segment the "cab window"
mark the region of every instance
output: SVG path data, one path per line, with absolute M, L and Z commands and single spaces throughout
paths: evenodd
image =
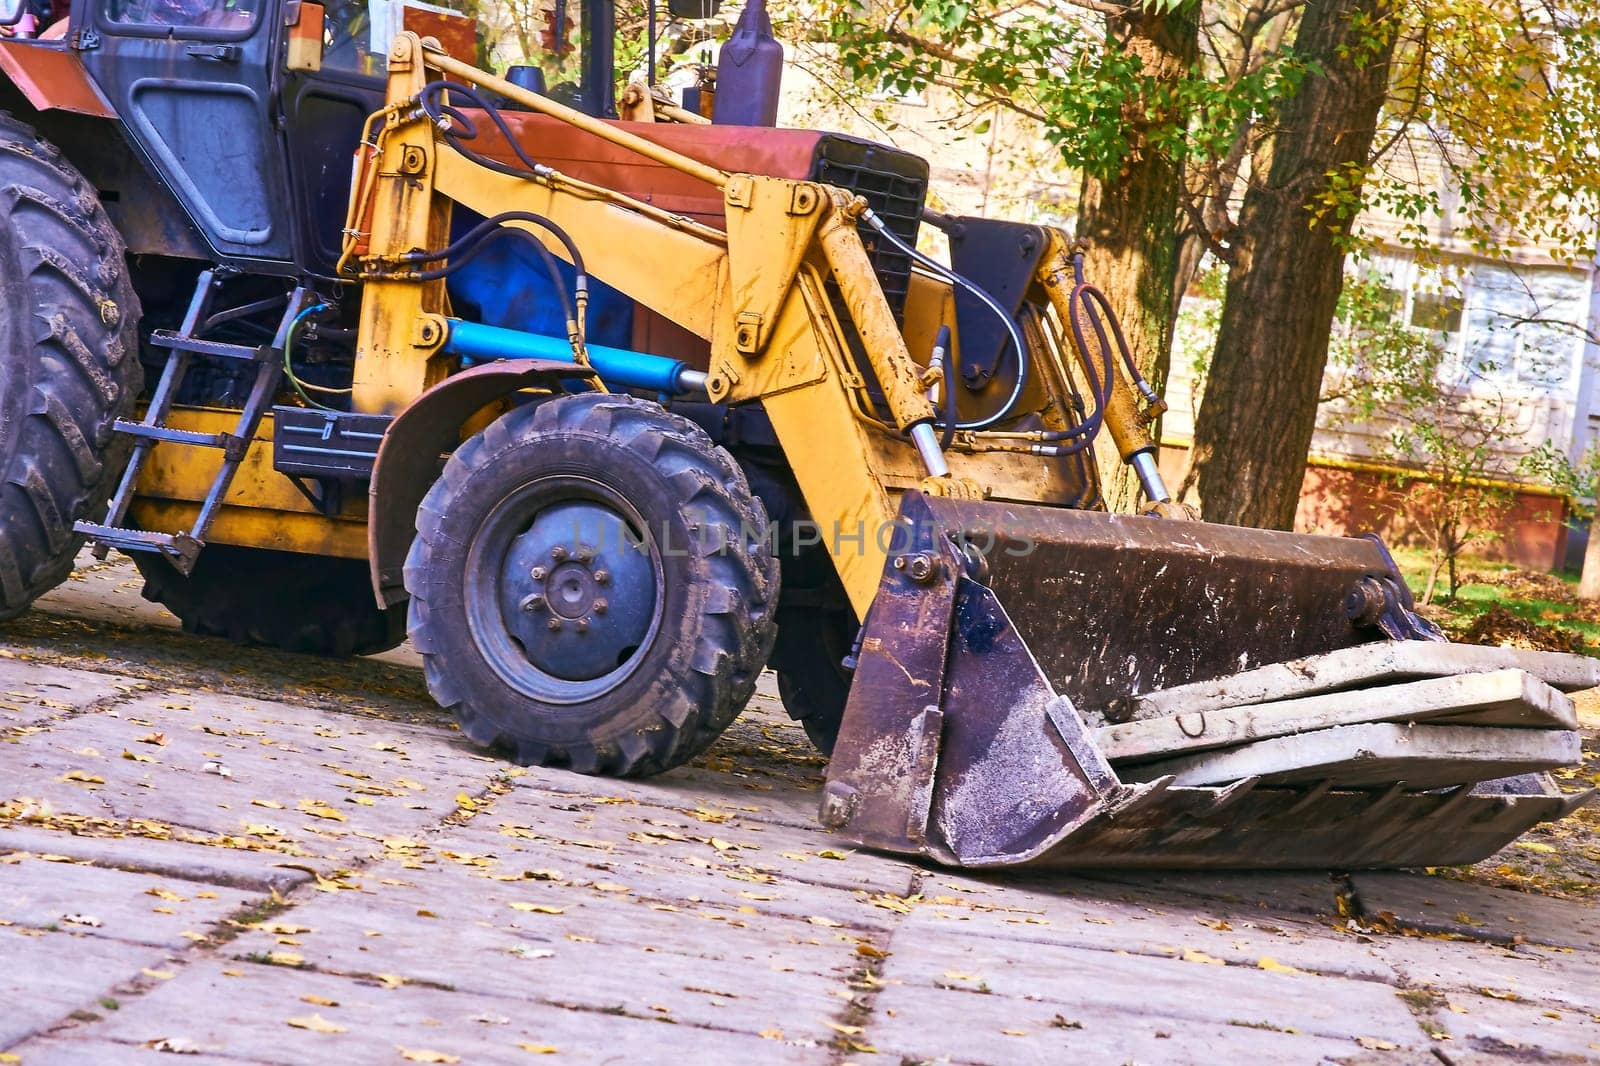
M 107 21 L 116 25 L 214 31 L 243 35 L 252 28 L 256 20 L 259 0 L 107 0 L 104 11 Z

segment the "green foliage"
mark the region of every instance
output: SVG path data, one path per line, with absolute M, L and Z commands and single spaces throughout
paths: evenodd
M 1518 471 L 1539 481 L 1566 495 L 1575 514 L 1582 519 L 1592 519 L 1596 513 L 1596 497 L 1600 495 L 1600 448 L 1591 445 L 1576 462 L 1552 442 L 1546 441 L 1520 460 Z
M 936 85 L 952 90 L 972 108 L 1002 105 L 1036 120 L 1065 163 L 1102 179 L 1116 176 L 1129 162 L 1130 131 L 1136 129 L 1148 147 L 1180 165 L 1226 150 L 1249 117 L 1268 109 L 1295 85 L 1305 69 L 1282 54 L 1241 79 L 1217 78 L 1201 63 L 1174 81 L 1146 68 L 1144 60 L 1128 43 L 1122 28 L 1083 11 L 1040 2 L 1006 3 L 995 0 L 907 0 L 892 9 L 855 0 L 828 0 L 827 33 L 843 70 L 863 88 L 912 94 Z M 1194 0 L 1148 0 L 1139 7 L 1155 15 L 1169 15 L 1185 7 Z
M 1489 255 L 1505 255 L 1520 246 L 1539 244 L 1549 247 L 1557 260 L 1572 262 L 1593 250 L 1593 221 L 1600 209 L 1600 24 L 1586 4 L 1552 5 L 1542 0 L 1400 0 L 1397 13 L 1407 30 L 1396 60 L 1388 121 L 1401 127 L 1389 143 L 1391 153 L 1374 180 L 1372 196 L 1389 213 L 1409 224 L 1403 236 L 1421 248 L 1437 244 L 1427 224 L 1435 218 L 1446 218 L 1457 236 Z
M 1423 602 L 1432 603 L 1442 571 L 1448 569 L 1448 599 L 1454 600 L 1459 587 L 1458 563 L 1465 552 L 1478 544 L 1496 539 L 1495 521 L 1509 509 L 1514 498 L 1501 480 L 1506 474 L 1503 444 L 1514 424 L 1514 406 L 1500 395 L 1471 395 L 1466 381 L 1449 388 L 1440 388 L 1431 401 L 1418 407 L 1390 433 L 1393 453 L 1408 462 L 1417 473 L 1397 476 L 1396 481 L 1402 493 L 1401 509 L 1429 550 L 1433 565 Z

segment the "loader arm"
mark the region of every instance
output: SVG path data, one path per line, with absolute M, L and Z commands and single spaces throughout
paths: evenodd
M 728 173 L 479 71 L 411 35 L 398 36 L 389 55 L 388 107 L 370 123 L 374 134 L 353 197 L 346 260 L 358 261 L 366 284 L 354 381 L 354 408 L 393 415 L 454 370 L 442 280 L 422 280 L 404 266 L 407 253 L 446 245 L 451 203 L 491 218 L 512 208 L 540 216 L 577 239 L 590 274 L 710 343 L 705 390 L 714 403 L 762 402 L 813 516 L 825 516 L 822 532 L 858 617 L 872 604 L 886 560 L 900 492 L 910 489 L 966 498 L 998 497 L 1065 503 L 1066 483 L 1043 477 L 1028 434 L 968 434 L 946 454 L 935 440 L 927 354 L 914 358 L 884 297 L 858 230 L 866 202 L 840 190 L 810 181 Z M 441 77 L 501 95 L 719 188 L 726 211 L 726 230 L 719 230 L 551 169 L 510 173 L 460 152 L 417 102 L 428 83 Z M 1151 442 L 1126 379 L 1114 374 L 1105 418 L 1125 457 L 1153 468 Z M 1066 241 L 1055 234 L 1039 280 L 1065 316 Z M 1071 369 L 1040 346 L 1035 355 L 1056 392 L 1064 394 Z M 568 262 L 572 252 L 545 227 L 511 219 L 506 225 L 527 230 Z M 868 375 L 882 395 L 876 411 L 866 385 Z

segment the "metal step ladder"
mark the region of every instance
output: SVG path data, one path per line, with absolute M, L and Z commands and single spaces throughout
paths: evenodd
M 148 339 L 153 346 L 165 348 L 171 352 L 141 422 L 117 419 L 113 430 L 135 438 L 129 462 L 108 508 L 104 523 L 75 522 L 74 530 L 89 537 L 96 557 L 104 560 L 110 549 L 162 553 L 181 573 L 190 573 L 263 415 L 273 402 L 280 381 L 283 354 L 294 319 L 306 304 L 310 292 L 298 286 L 291 294 L 271 343 L 253 347 L 205 339 L 200 335 L 216 325 L 283 299 L 277 298 L 211 316 L 211 302 L 220 283 L 216 270 L 202 272 L 179 331 L 155 330 Z M 221 449 L 224 459 L 190 530 L 163 532 L 127 528 L 124 523 L 141 474 L 153 448 L 161 442 L 185 446 Z M 233 432 L 204 433 L 173 428 L 164 424 L 195 354 L 255 364 L 255 378 Z

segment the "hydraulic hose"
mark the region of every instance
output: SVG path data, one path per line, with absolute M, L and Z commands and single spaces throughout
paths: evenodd
M 347 395 L 353 390 L 320 386 L 300 381 L 292 368 L 292 352 L 294 340 L 303 322 L 311 316 L 331 309 L 328 304 L 320 302 L 302 309 L 292 320 L 285 335 L 283 366 L 286 378 L 303 401 L 313 407 L 326 411 L 338 410 L 316 401 L 307 390 L 334 395 Z
M 1012 345 L 1017 355 L 1018 370 L 1016 382 L 1008 399 L 996 412 L 972 422 L 955 424 L 955 428 L 961 430 L 982 430 L 999 423 L 1011 414 L 1019 400 L 1027 381 L 1029 368 L 1028 352 L 1019 328 L 1011 316 L 983 289 L 912 247 L 893 233 L 869 207 L 862 214 L 862 219 L 895 248 L 940 277 L 972 294 L 999 318 L 1009 333 Z M 947 382 L 947 389 L 953 388 L 953 382 Z

